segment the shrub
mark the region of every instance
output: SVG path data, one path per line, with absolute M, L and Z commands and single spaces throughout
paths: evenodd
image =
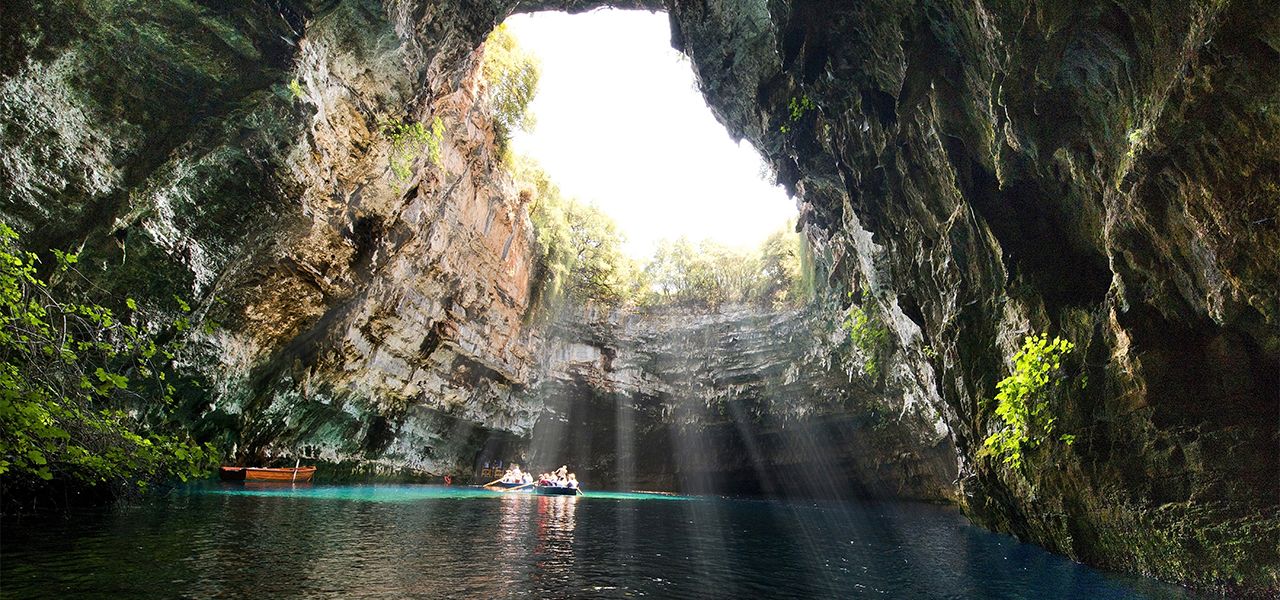
M 54 484 L 83 488 L 101 487 L 113 492 L 173 478 L 183 479 L 206 472 L 215 459 L 212 447 L 196 444 L 171 417 L 177 378 L 169 367 L 177 344 L 164 342 L 135 323 L 142 320 L 136 301 L 125 299 L 126 317 L 120 318 L 110 308 L 60 297 L 59 288 L 38 276 L 36 255 L 17 249 L 18 234 L 0 222 L 0 478 L 7 492 L 24 490 L 35 493 Z M 77 255 L 53 251 L 58 260 L 53 276 L 76 275 Z M 183 315 L 171 326 L 177 330 L 187 325 L 189 307 L 179 301 Z
M 880 374 L 880 356 L 888 340 L 888 329 L 884 324 L 874 303 L 868 303 L 851 308 L 844 322 L 845 329 L 849 332 L 851 341 L 861 352 L 865 356 L 863 368 L 865 374 L 874 378 Z
M 390 168 L 399 180 L 407 180 L 413 175 L 412 164 L 425 148 L 430 162 L 438 167 L 442 166 L 441 146 L 445 130 L 443 123 L 438 115 L 432 118 L 430 131 L 422 122 L 384 121 L 381 125 L 382 132 L 391 145 L 388 156 Z
M 1074 348 L 1074 344 L 1059 337 L 1050 340 L 1046 334 L 1026 336 L 1021 350 L 1014 356 L 1014 372 L 997 384 L 995 415 L 1003 422 L 1002 428 L 984 440 L 984 452 L 1001 459 L 1003 463 L 1017 469 L 1022 468 L 1024 451 L 1053 436 L 1056 420 L 1048 411 L 1050 393 L 1066 379 L 1062 369 L 1062 361 Z M 1070 445 L 1074 440 L 1074 436 L 1064 435 L 1060 439 Z
M 809 112 L 816 109 L 816 105 L 808 95 L 803 95 L 790 98 L 788 105 L 789 121 L 796 122 L 800 120 Z M 791 132 L 791 126 L 784 124 L 779 127 L 780 132 L 785 134 Z

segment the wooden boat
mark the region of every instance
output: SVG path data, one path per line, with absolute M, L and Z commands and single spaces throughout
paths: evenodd
M 525 484 L 516 482 L 502 482 L 498 482 L 492 483 L 485 486 L 490 488 L 505 489 L 519 487 Z
M 219 471 L 220 479 L 227 481 L 259 481 L 282 482 L 305 482 L 310 481 L 316 470 L 315 466 L 291 468 L 266 468 L 222 466 Z
M 574 488 L 555 486 L 535 486 L 534 490 L 537 495 L 552 496 L 571 496 L 582 495 L 581 488 Z
M 481 487 L 493 491 L 506 493 L 507 492 L 527 492 L 532 491 L 533 486 L 520 483 L 512 483 L 496 482 Z

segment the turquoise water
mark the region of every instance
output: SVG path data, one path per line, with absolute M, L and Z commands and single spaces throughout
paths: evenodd
M 146 504 L 73 514 L 68 518 L 5 520 L 0 541 L 0 596 L 7 598 L 849 598 L 1040 599 L 1051 598 L 1192 598 L 1184 589 L 1145 579 L 1115 575 L 1080 565 L 1031 545 L 973 527 L 953 508 L 907 503 L 803 503 L 587 491 L 586 497 L 548 497 L 461 487 L 368 485 L 356 486 L 214 483 L 192 486 Z
M 295 486 L 270 483 L 256 484 L 251 482 L 232 484 L 198 484 L 182 490 L 180 494 L 203 494 L 294 498 L 380 502 L 412 502 L 437 499 L 489 498 L 501 495 L 524 496 L 535 496 L 532 492 L 521 491 L 507 492 L 498 492 L 475 486 L 399 485 L 305 485 Z M 594 499 L 671 501 L 692 500 L 692 497 L 653 493 L 605 491 L 584 491 L 584 495 Z

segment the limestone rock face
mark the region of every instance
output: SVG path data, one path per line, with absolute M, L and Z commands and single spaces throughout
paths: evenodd
M 476 105 L 475 39 L 466 37 L 455 57 L 447 43 L 421 47 L 379 2 L 263 3 L 223 10 L 174 1 L 108 8 L 114 3 L 35 3 L 16 14 L 25 29 L 16 48 L 6 48 L 0 135 L 6 150 L 0 162 L 5 220 L 21 230 L 31 248 L 81 247 L 96 287 L 176 312 L 175 295 L 190 301 L 206 324 L 187 360 L 213 388 L 193 399 L 201 430 L 244 462 L 300 454 L 373 471 L 413 470 L 440 473 L 470 467 L 476 447 L 491 439 L 528 435 L 537 409 L 511 393 L 531 376 L 531 347 L 523 321 L 529 300 L 532 232 L 522 201 L 498 167 L 491 122 Z M 428 135 L 396 139 L 388 123 L 427 122 Z M 447 55 L 460 61 L 442 71 L 431 59 Z M 437 118 L 443 129 L 438 138 L 430 128 Z
M 803 220 L 815 244 L 831 253 L 831 283 L 879 304 L 905 355 L 915 355 L 921 390 L 948 420 L 960 456 L 960 502 L 974 519 L 1085 561 L 1239 593 L 1272 594 L 1280 587 L 1280 476 L 1280 400 L 1277 310 L 1280 306 L 1280 163 L 1276 152 L 1280 7 L 1263 2 L 1011 4 L 798 1 L 761 3 L 672 3 L 674 41 L 692 58 L 705 94 L 729 129 L 761 147 L 802 200 Z M 1012 471 L 981 455 L 982 441 L 999 426 L 990 401 L 1024 335 L 1048 330 L 1080 345 L 1070 364 L 1080 389 L 1052 401 L 1060 431 L 1078 436 L 1074 446 L 1047 440 L 1036 448 L 1025 472 Z
M 266 0 L 238 3 L 26 0 L 5 8 L 0 75 L 0 210 L 32 249 L 81 249 L 88 288 L 120 303 L 127 294 L 155 309 L 178 312 L 174 294 L 191 301 L 204 323 L 184 360 L 208 385 L 184 393 L 201 432 L 245 460 L 302 453 L 361 469 L 440 473 L 473 468 L 481 455 L 554 454 L 543 441 L 565 424 L 599 431 L 568 451 L 599 477 L 625 484 L 729 485 L 770 493 L 831 472 L 830 487 L 956 500 L 975 520 L 1090 563 L 1240 594 L 1266 596 L 1280 591 L 1280 283 L 1280 5 L 1262 0 L 1032 3 L 625 0 Z M 881 377 L 850 376 L 858 359 L 836 339 L 845 304 L 828 300 L 802 313 L 585 318 L 575 324 L 528 325 L 532 243 L 525 207 L 499 169 L 491 127 L 476 99 L 476 47 L 511 12 L 600 6 L 667 10 L 675 46 L 689 56 L 709 106 L 730 132 L 760 148 L 801 203 L 802 228 L 822 258 L 830 296 L 873 306 L 893 335 Z M 999 427 L 990 401 L 1024 335 L 1045 330 L 1078 344 L 1067 365 L 1078 386 L 1051 401 L 1053 416 L 1075 444 L 1044 440 L 1017 473 L 982 455 L 982 441 Z M 443 133 L 404 141 L 387 124 L 438 121 Z
M 730 307 L 709 315 L 672 310 L 654 313 L 583 310 L 563 317 L 548 328 L 542 370 L 545 378 L 529 390 L 547 407 L 533 433 L 530 459 L 535 465 L 566 462 L 575 466 L 581 479 L 601 487 L 831 497 L 871 496 L 950 500 L 956 475 L 954 452 L 944 420 L 925 402 L 913 402 L 891 375 L 881 384 L 865 375 L 862 362 L 832 312 L 816 306 L 806 310 L 773 311 L 756 307 Z

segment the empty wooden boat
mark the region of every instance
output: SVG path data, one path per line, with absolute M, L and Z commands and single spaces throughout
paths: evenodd
M 224 466 L 220 468 L 219 475 L 222 480 L 229 481 L 259 481 L 282 482 L 303 482 L 310 481 L 316 470 L 315 466 L 288 468 L 269 468 Z

